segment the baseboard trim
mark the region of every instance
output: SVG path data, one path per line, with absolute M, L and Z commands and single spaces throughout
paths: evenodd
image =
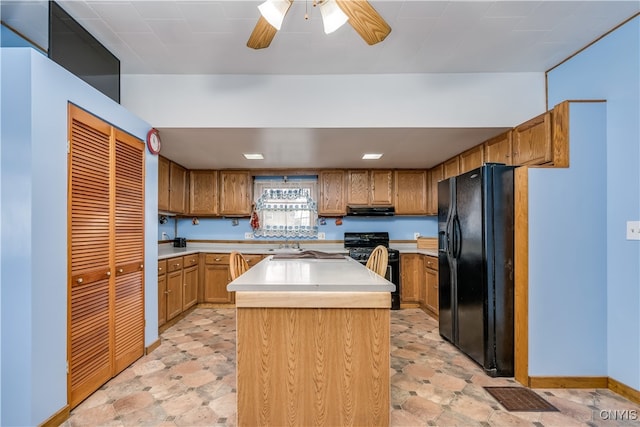
M 608 377 L 529 377 L 529 387 L 534 388 L 608 388 Z
M 151 344 L 145 348 L 145 355 L 146 355 L 152 352 L 160 346 L 161 342 L 160 338 L 159 338 Z
M 612 378 L 608 378 L 608 388 L 614 392 L 620 395 L 637 404 L 640 404 L 640 391 L 635 389 Z
M 65 405 L 65 406 L 39 425 L 39 427 L 57 427 L 64 423 L 68 419 L 70 415 L 70 409 L 69 405 Z

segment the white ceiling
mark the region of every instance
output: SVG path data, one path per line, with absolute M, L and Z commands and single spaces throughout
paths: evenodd
M 246 47 L 246 42 L 259 16 L 257 6 L 262 2 L 239 0 L 211 1 L 162 0 L 154 1 L 57 0 L 59 4 L 120 59 L 122 74 L 322 74 L 544 72 L 640 11 L 640 0 L 611 1 L 581 0 L 450 1 L 374 0 L 369 1 L 393 29 L 382 43 L 369 47 L 348 24 L 331 35 L 324 35 L 318 9 L 314 10 L 310 1 L 295 0 L 270 48 L 255 51 Z M 314 150 L 290 141 L 301 129 L 203 129 L 163 128 L 160 122 L 159 127 L 163 140 L 163 154 L 190 168 L 259 167 L 418 167 L 416 158 L 430 158 L 429 165 L 444 160 L 456 149 L 465 149 L 503 130 L 497 129 L 307 129 L 303 140 L 320 142 L 330 150 Z M 12 2 L 3 1 L 2 20 L 30 35 L 32 39 L 46 48 L 46 35 L 35 20 L 5 7 Z M 385 150 L 384 162 L 373 164 L 336 158 L 331 153 L 336 137 L 351 141 L 354 152 Z M 251 148 L 278 156 L 273 160 L 256 165 L 239 160 L 239 152 Z M 215 145 L 215 156 L 208 152 L 214 148 L 201 141 L 228 140 L 223 149 Z M 46 2 L 31 2 L 34 9 L 46 7 Z M 304 21 L 305 8 L 309 9 L 310 20 Z M 398 142 L 389 153 L 389 140 Z M 438 146 L 424 142 L 438 140 Z

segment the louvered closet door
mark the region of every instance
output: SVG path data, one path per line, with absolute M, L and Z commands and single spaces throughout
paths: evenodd
M 75 406 L 109 379 L 112 373 L 111 355 L 110 298 L 110 239 L 111 233 L 110 208 L 110 142 L 111 126 L 77 108 L 70 106 L 69 111 L 70 152 L 69 157 L 69 192 L 68 196 L 69 210 L 69 275 L 70 281 L 68 285 L 69 307 L 68 361 L 69 365 L 69 403 L 71 407 Z
M 115 186 L 115 264 L 116 268 L 115 299 L 115 369 L 118 373 L 144 354 L 144 296 L 143 292 L 144 228 L 144 145 L 141 141 L 121 132 L 116 132 Z

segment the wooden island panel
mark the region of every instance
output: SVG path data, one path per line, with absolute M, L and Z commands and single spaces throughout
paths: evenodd
M 237 308 L 237 356 L 238 426 L 281 425 L 348 426 L 352 425 L 389 426 L 390 377 L 389 372 L 390 311 L 387 303 L 385 308 Z

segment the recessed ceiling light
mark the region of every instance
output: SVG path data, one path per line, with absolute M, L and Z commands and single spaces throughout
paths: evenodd
M 243 155 L 246 159 L 251 160 L 263 160 L 264 158 L 262 154 L 260 153 L 244 153 Z
M 363 160 L 375 160 L 379 159 L 384 155 L 381 153 L 365 153 L 362 157 Z

